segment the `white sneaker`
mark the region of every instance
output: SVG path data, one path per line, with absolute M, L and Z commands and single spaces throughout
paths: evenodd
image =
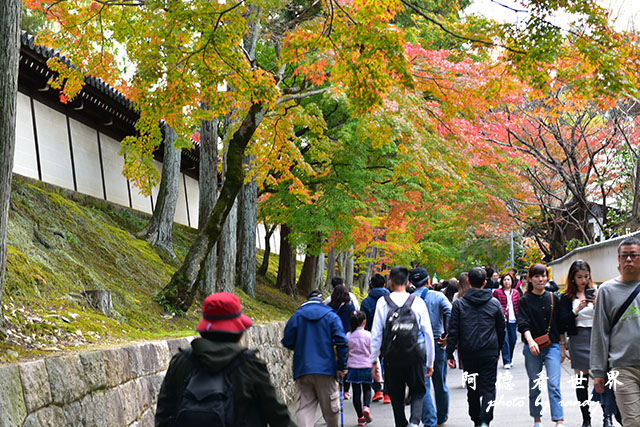
M 540 422 L 534 422 L 534 423 L 533 427 L 543 427 L 541 420 Z
M 419 427 L 417 424 L 409 423 L 407 427 Z
M 504 367 L 504 369 L 508 370 L 512 368 L 510 367 L 513 366 L 509 363 L 510 364 L 505 364 Z

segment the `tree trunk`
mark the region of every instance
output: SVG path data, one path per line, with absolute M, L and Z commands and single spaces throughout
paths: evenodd
M 0 55 L 0 189 L 0 326 L 3 322 L 2 299 L 7 253 L 8 227 L 8 217 L 10 205 L 12 172 L 15 146 L 16 113 L 20 42 L 20 30 L 22 3 L 17 0 L 2 0 L 0 4 L 0 52 L 5 52 Z
M 345 252 L 345 274 L 344 278 L 345 280 L 345 284 L 348 289 L 352 289 L 353 285 L 354 270 L 354 266 L 353 247 L 351 249 Z
M 328 253 L 328 258 L 326 272 L 325 288 L 328 290 L 332 290 L 331 283 L 331 279 L 335 276 L 336 262 L 336 252 L 333 246 Z
M 171 280 L 162 291 L 161 299 L 172 307 L 184 311 L 188 310 L 192 303 L 195 295 L 195 285 L 199 275 L 204 272 L 204 261 L 221 234 L 225 220 L 231 210 L 237 195 L 243 184 L 244 179 L 243 160 L 244 150 L 267 111 L 259 101 L 251 106 L 239 128 L 232 136 L 227 154 L 227 169 L 224 183 L 215 206 L 204 228 L 200 230 L 181 267 L 174 274 Z
M 238 246 L 237 250 L 236 271 L 236 287 L 238 287 L 250 296 L 255 297 L 256 268 L 257 261 L 256 258 L 256 242 L 257 212 L 258 208 L 257 201 L 257 185 L 254 177 L 252 180 L 244 184 L 238 196 L 238 207 L 237 240 Z M 245 155 L 245 163 L 251 167 L 254 159 Z
M 265 248 L 263 256 L 262 264 L 258 270 L 258 275 L 265 276 L 268 270 L 270 254 L 270 239 L 277 227 L 275 224 L 270 227 L 264 222 L 265 230 Z
M 633 192 L 633 197 L 631 217 L 626 225 L 632 233 L 637 230 L 640 223 L 640 155 L 637 155 L 634 173 Z
M 285 224 L 280 226 L 280 248 L 278 272 L 276 282 L 276 287 L 287 294 L 292 296 L 296 294 L 295 282 L 296 270 L 296 260 L 295 251 L 289 242 L 288 237 L 292 230 Z
M 347 253 L 346 251 L 342 251 L 337 253 L 337 275 L 343 278 L 344 280 L 346 273 L 346 267 Z
M 318 260 L 318 265 L 316 271 L 316 276 L 314 279 L 313 285 L 313 289 L 319 289 L 322 287 L 324 280 L 325 258 L 324 252 L 320 252 Z
M 221 292 L 233 292 L 235 285 L 235 272 L 237 249 L 237 237 L 236 233 L 237 227 L 237 210 L 238 202 L 236 198 L 223 227 L 222 233 L 218 241 L 217 256 L 217 274 L 216 291 Z M 226 170 L 227 157 L 225 155 L 223 169 Z
M 198 230 L 203 230 L 212 211 L 216 202 L 218 186 L 217 166 L 218 160 L 218 136 L 217 132 L 218 124 L 218 119 L 210 121 L 201 121 L 200 144 L 199 181 L 199 219 Z M 198 291 L 201 297 L 205 297 L 215 292 L 216 272 L 216 256 L 217 248 L 214 244 L 206 259 L 203 268 L 203 272 L 197 285 Z M 208 108 L 204 104 L 202 108 Z
M 297 287 L 301 295 L 306 296 L 311 290 L 315 289 L 315 282 L 317 275 L 319 255 L 315 255 L 307 254 L 304 262 L 300 276 L 298 280 Z
M 163 124 L 164 139 L 163 162 L 162 174 L 157 199 L 152 217 L 150 221 L 147 225 L 138 235 L 144 237 L 151 245 L 160 250 L 163 257 L 175 260 L 176 258 L 172 243 L 172 233 L 178 196 L 181 158 L 180 150 L 174 147 L 174 143 L 177 137 L 174 131 L 168 125 Z

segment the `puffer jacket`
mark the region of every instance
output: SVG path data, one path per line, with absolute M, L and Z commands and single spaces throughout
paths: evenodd
M 470 355 L 477 357 L 498 356 L 505 340 L 505 320 L 502 308 L 497 299 L 493 298 L 490 290 L 484 289 L 471 288 L 465 292 L 463 298 L 454 302 L 449 323 L 449 332 L 447 348 L 447 359 L 453 359 L 453 354 L 457 347 L 461 354 Z
M 254 355 L 228 374 L 233 390 L 236 426 L 247 427 L 261 427 L 272 426 L 295 427 L 296 425 L 291 418 L 286 405 L 279 398 L 274 387 L 271 383 L 268 370 L 265 362 Z M 161 387 L 158 397 L 155 423 L 155 427 L 167 427 L 171 425 L 171 419 L 175 414 L 179 400 L 182 395 L 187 380 L 193 368 L 191 360 L 180 352 L 172 358 Z M 192 355 L 207 369 L 212 373 L 216 373 L 227 367 L 236 356 L 243 352 L 246 348 L 236 343 L 212 341 L 207 339 L 197 338 L 191 342 Z

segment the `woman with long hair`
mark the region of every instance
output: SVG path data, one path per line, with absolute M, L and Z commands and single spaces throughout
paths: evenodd
M 462 298 L 465 292 L 471 287 L 468 278 L 468 272 L 464 272 L 460 274 L 458 281 L 458 293 L 454 294 L 452 302 Z
M 594 307 L 597 291 L 591 279 L 591 270 L 589 264 L 583 260 L 576 260 L 570 266 L 566 283 L 566 288 L 561 298 L 561 307 L 568 338 L 570 359 L 572 368 L 578 378 L 585 378 L 576 389 L 576 395 L 579 402 L 583 421 L 582 427 L 591 427 L 589 404 L 588 384 L 590 361 L 590 345 L 594 311 Z M 604 421 L 604 427 L 612 426 L 612 414 L 608 414 L 603 405 Z M 565 343 L 561 341 L 562 351 L 565 351 Z
M 512 365 L 513 355 L 517 339 L 517 316 L 520 300 L 520 294 L 514 289 L 515 283 L 515 277 L 509 272 L 502 274 L 499 280 L 500 288 L 494 290 L 493 295 L 500 303 L 504 312 L 506 321 L 506 332 L 505 341 L 502 350 L 503 368 L 510 369 Z
M 563 421 L 564 417 L 563 413 L 560 383 L 561 377 L 561 364 L 565 356 L 560 348 L 560 342 L 564 341 L 562 334 L 563 329 L 560 317 L 559 297 L 555 294 L 544 289 L 547 282 L 547 268 L 542 264 L 535 264 L 529 268 L 527 291 L 520 300 L 517 316 L 517 327 L 522 336 L 524 347 L 525 366 L 529 380 L 529 409 L 531 417 L 534 418 L 534 427 L 541 427 L 542 407 L 540 395 L 543 383 L 541 374 L 544 366 L 546 370 L 546 380 L 551 410 L 551 417 L 557 426 L 564 426 Z

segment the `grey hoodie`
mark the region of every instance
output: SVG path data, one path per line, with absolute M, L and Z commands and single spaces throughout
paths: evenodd
M 602 284 L 598 290 L 595 306 L 593 325 L 591 339 L 590 368 L 593 376 L 599 378 L 607 378 L 606 372 L 612 368 L 628 366 L 640 366 L 640 295 L 633 301 L 612 330 L 610 324 L 618 309 L 640 282 L 623 282 L 617 279 L 612 279 Z

